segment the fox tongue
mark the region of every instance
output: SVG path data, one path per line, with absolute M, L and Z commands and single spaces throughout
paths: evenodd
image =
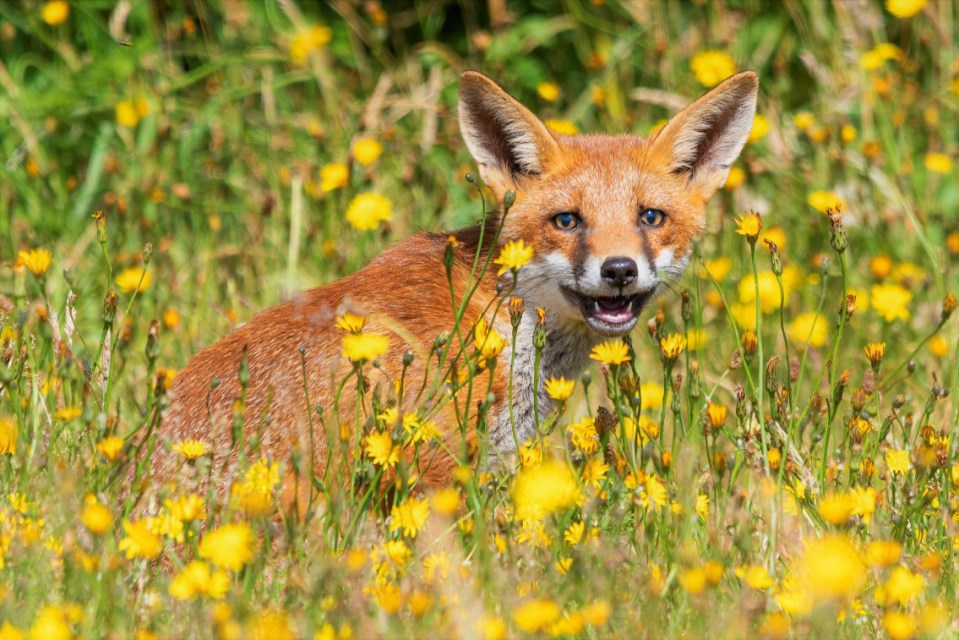
M 629 301 L 626 297 L 620 296 L 616 297 L 601 297 L 595 299 L 596 308 L 595 317 L 606 322 L 617 324 L 623 323 L 632 319 L 633 315 Z

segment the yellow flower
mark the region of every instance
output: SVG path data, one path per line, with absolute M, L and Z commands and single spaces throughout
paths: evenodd
M 757 283 L 759 296 L 760 307 L 762 314 L 769 314 L 779 309 L 781 293 L 778 280 L 772 270 L 758 271 L 758 280 L 751 273 L 739 280 L 738 291 L 740 302 L 747 307 L 747 311 L 751 311 L 753 316 L 753 323 L 755 323 L 755 306 Z M 786 301 L 788 302 L 792 287 L 793 279 L 784 268 L 782 276 L 783 282 L 783 293 Z
M 199 545 L 198 552 L 199 557 L 208 560 L 220 568 L 235 572 L 239 570 L 253 559 L 253 549 L 254 541 L 252 532 L 248 524 L 241 522 L 240 523 L 226 524 L 206 533 Z
M 695 55 L 691 62 L 691 69 L 698 82 L 706 87 L 712 87 L 736 73 L 737 67 L 731 56 L 725 52 L 714 50 L 706 50 Z
M 705 588 L 707 583 L 706 578 L 706 573 L 703 567 L 693 567 L 693 568 L 681 571 L 677 576 L 680 586 L 687 592 L 694 595 L 701 593 Z
M 897 284 L 876 284 L 871 287 L 871 307 L 887 322 L 892 322 L 897 319 L 908 320 L 910 316 L 908 305 L 913 296 L 912 292 Z
M 207 454 L 208 450 L 207 444 L 199 440 L 191 439 L 174 443 L 171 448 L 173 452 L 177 453 L 186 460 L 192 462 L 201 457 Z
M 142 558 L 150 560 L 157 558 L 162 550 L 162 541 L 157 535 L 150 531 L 148 521 L 140 519 L 134 522 L 124 521 L 123 526 L 126 536 L 119 542 L 118 549 L 125 553 L 126 559 Z
M 538 94 L 544 101 L 553 102 L 557 100 L 560 94 L 560 90 L 557 84 L 553 82 L 541 82 L 536 88 Z
M 0 455 L 12 455 L 16 453 L 18 433 L 17 423 L 13 419 L 6 416 L 0 415 Z
M 583 607 L 580 611 L 586 623 L 594 627 L 603 626 L 607 623 L 612 613 L 612 606 L 607 600 L 596 600 Z
M 394 505 L 391 511 L 390 531 L 394 532 L 399 530 L 403 530 L 403 535 L 410 538 L 415 538 L 418 532 L 425 524 L 429 516 L 429 507 L 427 501 L 414 498 L 410 498 L 400 505 Z
M 164 501 L 164 505 L 169 511 L 172 517 L 185 523 L 205 519 L 207 515 L 204 498 L 196 494 L 191 493 L 180 496 L 174 500 L 168 499 Z
M 164 326 L 168 329 L 173 329 L 180 325 L 181 320 L 179 312 L 175 309 L 167 309 L 162 315 L 162 319 Z
M 716 403 L 710 402 L 707 407 L 707 414 L 710 425 L 714 429 L 719 429 L 724 426 L 728 415 L 728 409 L 725 405 L 721 405 Z
M 892 572 L 890 576 L 884 585 L 887 597 L 891 601 L 898 601 L 901 605 L 905 606 L 920 594 L 924 589 L 925 585 L 925 581 L 921 575 L 912 573 L 909 569 L 903 566 L 897 566 Z
M 121 457 L 124 447 L 125 442 L 123 438 L 116 436 L 110 436 L 100 441 L 96 446 L 97 450 L 109 460 L 114 461 Z
M 870 362 L 874 365 L 881 363 L 885 354 L 886 346 L 886 342 L 882 342 L 878 343 L 868 343 L 864 349 L 866 355 Z
M 885 460 L 889 470 L 895 474 L 906 474 L 911 468 L 910 454 L 905 450 L 887 450 L 885 454 Z
M 592 350 L 590 354 L 590 358 L 608 365 L 619 365 L 631 360 L 628 347 L 624 341 L 620 338 L 615 338 L 596 345 Z
M 494 260 L 494 264 L 501 265 L 496 275 L 501 276 L 511 270 L 515 273 L 523 266 L 527 264 L 533 257 L 533 246 L 525 244 L 523 240 L 508 241 L 502 248 L 498 257 Z
M 347 186 L 349 177 L 349 167 L 344 163 L 329 163 L 321 167 L 320 172 L 320 189 L 324 192 L 330 192 Z
M 806 131 L 813 127 L 816 122 L 815 117 L 812 113 L 805 111 L 795 114 L 793 121 L 795 126 L 801 131 Z
M 891 540 L 885 541 L 884 540 L 870 542 L 867 546 L 865 552 L 865 560 L 866 564 L 872 567 L 888 567 L 896 564 L 902 556 L 902 545 L 899 541 Z
M 801 347 L 807 344 L 814 348 L 822 347 L 827 342 L 829 333 L 826 321 L 815 312 L 803 312 L 795 317 L 787 329 L 787 335 L 793 343 Z
M 126 293 L 142 292 L 146 291 L 150 284 L 152 279 L 151 274 L 144 268 L 136 267 L 132 267 L 123 270 L 116 276 L 115 281 L 120 290 Z
M 376 466 L 393 467 L 398 461 L 400 452 L 398 447 L 394 445 L 390 433 L 386 431 L 372 433 L 364 438 L 364 450 L 366 454 Z
M 847 205 L 843 198 L 833 192 L 818 190 L 810 193 L 807 199 L 808 204 L 821 213 L 826 213 L 828 209 L 842 209 L 844 212 L 847 208 Z
M 497 331 L 488 325 L 484 318 L 479 318 L 474 328 L 474 346 L 484 360 L 488 360 L 496 358 L 502 351 L 508 343 L 505 337 Z
M 36 276 L 43 276 L 49 268 L 52 262 L 52 254 L 46 249 L 42 248 L 39 248 L 28 251 L 20 251 L 18 255 L 20 260 L 27 269 Z
M 929 0 L 886 0 L 886 8 L 890 13 L 899 18 L 908 18 L 916 15 L 924 9 Z
M 665 486 L 660 479 L 650 474 L 646 479 L 644 487 L 644 494 L 640 497 L 644 507 L 648 510 L 657 511 L 665 506 L 668 498 L 668 493 Z
M 796 560 L 793 571 L 802 590 L 810 595 L 814 600 L 823 601 L 835 600 L 846 601 L 859 593 L 867 577 L 864 564 L 856 547 L 849 539 L 839 534 L 828 534 L 819 539 L 810 539 L 805 543 L 802 555 Z
M 731 259 L 724 257 L 717 258 L 703 261 L 700 271 L 700 277 L 706 279 L 711 278 L 720 283 L 725 280 L 732 268 L 732 263 Z
M 360 231 L 373 230 L 379 227 L 382 222 L 389 222 L 392 218 L 392 202 L 386 197 L 376 193 L 368 192 L 356 195 L 351 201 L 347 209 L 346 218 L 352 227 Z
M 760 565 L 749 565 L 746 569 L 742 578 L 746 584 L 754 589 L 761 590 L 765 590 L 772 586 L 774 582 L 764 567 Z
M 48 605 L 40 609 L 30 630 L 29 640 L 70 640 L 74 637 L 70 627 L 70 622 L 64 608 Z
M 908 640 L 914 637 L 918 626 L 916 620 L 910 615 L 895 610 L 891 610 L 886 612 L 883 618 L 883 626 L 891 640 Z M 887 0 L 890 2 L 896 1 L 894 0 Z M 922 0 L 923 4 L 926 1 Z
M 564 509 L 576 503 L 580 498 L 580 489 L 575 475 L 565 463 L 553 460 L 548 460 L 525 468 L 514 478 L 512 490 L 516 519 L 521 520 L 538 520 Z
M 265 610 L 260 612 L 254 617 L 250 630 L 250 640 L 297 640 L 298 636 L 291 627 L 287 613 L 280 610 Z
M 687 339 L 683 334 L 674 333 L 665 337 L 660 340 L 661 352 L 662 357 L 667 361 L 672 361 L 679 357 L 686 348 L 687 344 Z
M 868 525 L 876 508 L 877 491 L 871 487 L 866 488 L 860 487 L 855 487 L 850 492 L 849 496 L 851 501 L 853 514 L 862 518 L 864 524 Z
M 927 153 L 924 157 L 924 165 L 928 171 L 943 174 L 948 174 L 952 172 L 953 168 L 952 160 L 948 155 L 941 153 Z
M 192 600 L 204 595 L 217 600 L 222 599 L 230 587 L 230 578 L 224 571 L 212 571 L 207 563 L 194 560 L 187 565 L 170 583 L 168 590 L 169 594 L 179 601 Z
M 43 4 L 41 11 L 42 20 L 48 25 L 55 26 L 63 23 L 69 18 L 69 6 L 66 0 L 51 0 Z
M 754 122 L 748 136 L 748 142 L 753 143 L 762 139 L 770 132 L 770 125 L 767 118 L 761 114 L 756 114 L 754 118 Z
M 942 335 L 935 335 L 930 339 L 928 347 L 932 355 L 937 358 L 943 358 L 948 354 L 949 344 L 947 340 Z
M 723 187 L 726 191 L 732 191 L 740 187 L 745 182 L 746 174 L 742 168 L 738 166 L 732 166 L 730 169 Z
M 594 418 L 585 417 L 584 418 L 569 425 L 568 432 L 572 443 L 574 447 L 587 455 L 591 455 L 597 451 L 599 447 L 599 436 L 595 426 Z
M 357 334 L 349 334 L 343 337 L 343 357 L 355 362 L 374 360 L 388 351 L 389 341 L 387 337 L 379 334 L 365 333 L 359 333 Z
M 564 135 L 574 135 L 578 133 L 578 128 L 572 121 L 565 119 L 550 118 L 545 120 L 545 125 L 551 130 L 556 133 Z
M 293 62 L 298 65 L 302 65 L 306 63 L 311 52 L 321 49 L 328 44 L 332 37 L 332 31 L 329 27 L 321 25 L 315 25 L 303 29 L 294 35 L 289 44 L 289 50 L 290 56 Z
M 847 123 L 842 126 L 840 130 L 840 137 L 843 143 L 850 144 L 855 141 L 858 135 L 856 128 L 852 125 Z
M 745 213 L 735 220 L 737 226 L 736 233 L 745 236 L 749 239 L 755 240 L 758 236 L 762 228 L 762 219 L 760 215 L 756 213 Z
M 113 524 L 113 518 L 111 512 L 106 506 L 99 502 L 93 494 L 85 496 L 84 507 L 80 515 L 81 521 L 88 530 L 93 534 L 100 535 L 106 532 Z
M 77 406 L 66 406 L 57 410 L 54 415 L 54 420 L 61 422 L 65 422 L 73 420 L 81 416 L 82 414 L 82 408 Z
M 382 146 L 377 140 L 367 137 L 362 137 L 357 140 L 353 147 L 353 157 L 360 165 L 365 166 L 370 165 L 378 159 L 382 152 Z
M 710 500 L 707 494 L 698 494 L 694 508 L 694 512 L 703 520 L 707 520 L 709 515 L 709 510 Z
M 18 629 L 9 623 L 9 621 L 5 621 L 1 627 L 0 625 L 0 640 L 24 640 L 26 636 Z M 67 633 L 69 633 L 69 629 L 67 629 Z M 505 633 L 503 637 L 505 639 Z
M 847 524 L 853 513 L 853 509 L 854 505 L 848 495 L 844 494 L 828 494 L 823 498 L 818 506 L 818 510 L 825 520 L 830 523 L 836 525 L 842 525 Z
M 572 546 L 578 545 L 583 539 L 585 528 L 585 522 L 579 521 L 571 524 L 564 533 L 564 541 Z
M 544 599 L 530 601 L 522 605 L 513 612 L 513 621 L 519 629 L 527 633 L 534 633 L 543 630 L 553 624 L 560 618 L 561 609 L 553 600 Z
M 871 50 L 863 54 L 860 59 L 860 64 L 863 69 L 869 71 L 875 70 L 883 66 L 884 63 L 890 60 L 901 60 L 905 57 L 903 51 L 898 47 L 889 43 L 880 43 Z
M 342 316 L 338 317 L 335 322 L 335 327 L 350 333 L 360 333 L 367 324 L 367 318 L 346 311 Z
M 115 117 L 118 124 L 123 127 L 132 128 L 138 124 L 140 117 L 135 104 L 132 100 L 122 100 L 115 105 Z
M 575 382 L 562 377 L 557 378 L 551 377 L 544 382 L 545 391 L 549 397 L 557 401 L 565 401 L 572 395 L 575 386 Z

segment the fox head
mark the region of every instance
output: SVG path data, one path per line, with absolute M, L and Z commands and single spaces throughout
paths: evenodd
M 516 200 L 502 224 L 500 240 L 521 239 L 534 247 L 534 259 L 521 270 L 516 292 L 530 304 L 546 308 L 555 320 L 584 324 L 601 336 L 621 336 L 633 329 L 643 308 L 665 283 L 679 278 L 687 266 L 695 238 L 705 229 L 705 204 L 724 181 L 745 143 L 754 120 L 758 87 L 757 75 L 749 71 L 731 77 L 673 117 L 659 132 L 647 138 L 630 135 L 562 135 L 552 132 L 539 119 L 486 76 L 474 71 L 462 74 L 459 95 L 459 121 L 462 134 L 486 185 L 492 190 L 501 208 L 506 191 L 514 191 Z

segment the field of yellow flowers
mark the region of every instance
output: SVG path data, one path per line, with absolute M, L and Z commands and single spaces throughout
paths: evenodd
M 808 2 L 621 0 L 563 1 L 273 1 L 23 0 L 0 9 L 0 639 L 121 638 L 588 638 L 947 638 L 959 635 L 959 455 L 953 438 L 959 419 L 959 333 L 954 316 L 959 288 L 959 179 L 959 8 L 953 0 L 824 0 Z M 402 415 L 388 405 L 356 428 L 358 485 L 314 481 L 306 514 L 281 508 L 281 477 L 308 472 L 301 456 L 272 460 L 250 442 L 226 498 L 167 485 L 158 511 L 142 512 L 151 453 L 175 451 L 184 478 L 211 473 L 210 442 L 160 440 L 155 428 L 170 404 L 169 385 L 190 357 L 273 303 L 356 270 L 391 243 L 421 229 L 454 229 L 482 218 L 484 208 L 455 122 L 456 78 L 468 67 L 488 72 L 559 132 L 653 132 L 679 107 L 739 69 L 754 69 L 761 77 L 760 106 L 748 145 L 710 209 L 707 233 L 685 278 L 647 312 L 648 326 L 593 351 L 596 366 L 580 380 L 545 380 L 556 408 L 515 459 L 461 465 L 448 488 L 424 488 L 406 473 L 405 446 L 426 454 L 441 428 L 415 408 Z M 357 317 L 341 317 L 345 356 L 368 369 L 381 347 Z M 510 347 L 514 337 L 476 329 L 476 363 Z M 389 499 L 371 488 L 396 476 Z

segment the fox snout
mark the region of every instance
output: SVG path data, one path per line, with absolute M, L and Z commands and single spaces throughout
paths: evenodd
M 635 282 L 638 274 L 638 269 L 635 260 L 628 257 L 619 256 L 608 258 L 602 263 L 600 271 L 600 276 L 603 282 L 615 288 L 622 288 Z

